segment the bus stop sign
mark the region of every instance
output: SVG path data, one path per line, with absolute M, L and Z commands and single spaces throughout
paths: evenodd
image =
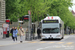
M 7 34 L 7 29 L 9 25 L 5 23 L 2 25 L 3 29 L 3 34 Z
M 29 9 L 28 14 L 31 15 L 31 11 Z
M 5 24 L 5 23 L 1 26 L 4 28 L 8 28 L 8 24 Z

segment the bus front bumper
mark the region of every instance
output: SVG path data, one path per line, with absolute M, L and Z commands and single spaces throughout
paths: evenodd
M 58 35 L 54 37 L 47 37 L 43 35 L 41 38 L 42 39 L 61 39 L 62 37 Z

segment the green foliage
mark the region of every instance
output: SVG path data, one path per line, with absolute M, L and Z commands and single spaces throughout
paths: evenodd
M 12 36 L 11 32 L 10 34 L 9 32 L 9 36 Z M 19 34 L 16 35 L 19 36 Z
M 75 16 L 74 18 L 72 14 L 69 10 L 69 9 L 67 8 L 72 6 L 71 0 L 6 0 L 6 16 L 13 21 L 16 22 L 18 18 L 22 17 L 23 16 L 28 14 L 28 10 L 32 11 L 31 12 L 32 21 L 35 22 L 35 21 L 39 21 L 47 16 L 45 15 L 48 14 L 51 16 L 60 16 L 60 17 L 64 22 L 65 26 L 69 26 L 70 28 L 75 29 L 74 25 L 75 27 L 75 19 L 74 21 Z

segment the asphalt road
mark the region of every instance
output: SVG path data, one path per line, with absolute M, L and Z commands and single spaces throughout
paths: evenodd
M 25 42 L 17 44 L 4 46 L 0 47 L 0 50 L 75 50 L 75 35 L 69 35 L 65 36 L 65 38 L 61 40 L 42 40 L 44 41 L 37 40 Z

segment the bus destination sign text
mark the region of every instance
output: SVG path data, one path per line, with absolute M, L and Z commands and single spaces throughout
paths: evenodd
M 58 20 L 43 20 L 43 23 L 58 23 Z

